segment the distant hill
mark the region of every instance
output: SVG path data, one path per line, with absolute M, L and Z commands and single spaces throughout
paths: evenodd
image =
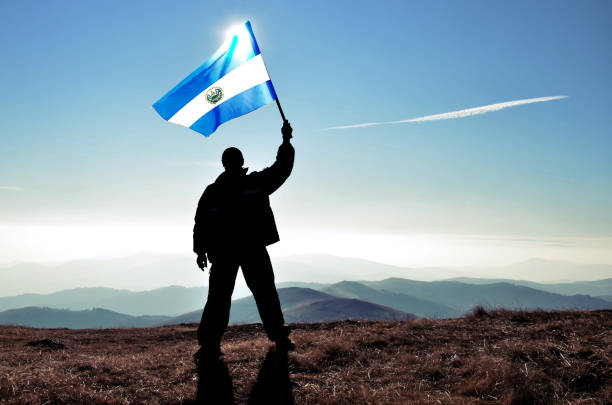
M 288 281 L 284 282 L 274 282 L 277 288 L 297 287 L 304 288 L 308 288 L 316 290 L 321 290 L 330 285 L 330 283 L 308 282 L 294 281 Z
M 367 320 L 410 320 L 418 318 L 415 315 L 380 305 L 356 299 L 350 299 L 337 298 L 321 301 L 317 301 L 303 306 L 297 307 L 284 311 L 286 322 L 320 322 L 338 320 L 354 319 Z
M 169 325 L 174 325 L 186 323 L 199 323 L 203 312 L 203 309 L 193 311 L 173 317 L 169 317 L 169 318 L 159 322 L 156 326 Z M 234 323 L 230 319 L 230 324 Z
M 385 280 L 372 282 L 366 281 L 361 282 L 370 287 L 380 290 L 404 294 L 417 298 L 430 300 L 450 307 L 462 312 L 467 311 L 477 305 L 494 308 L 499 307 L 518 309 L 605 309 L 612 308 L 610 302 L 586 295 L 578 295 L 568 296 L 546 292 L 527 287 L 504 283 L 497 283 L 482 285 L 476 285 L 450 281 L 425 282 L 396 278 L 391 278 Z
M 168 317 L 158 316 L 142 316 L 136 317 L 98 308 L 90 310 L 76 311 L 47 308 L 31 307 L 15 309 L 0 312 L 0 325 L 17 325 L 44 328 L 69 328 L 74 329 L 97 328 L 140 327 L 146 327 L 155 325 L 164 321 Z
M 390 307 L 411 313 L 422 317 L 439 318 L 457 317 L 461 315 L 460 311 L 446 305 L 440 304 L 430 300 L 423 299 L 400 293 L 374 289 L 358 282 L 344 281 L 324 288 L 323 291 L 338 297 L 350 298 L 354 298 Z
M 339 298 L 333 295 L 310 289 L 298 288 L 284 288 L 279 290 L 279 298 L 287 322 L 316 322 L 333 320 L 352 319 L 385 320 L 403 320 L 416 319 L 414 315 L 399 310 L 358 299 Z
M 339 298 L 313 289 L 294 287 L 278 289 L 279 298 L 286 322 L 315 322 L 332 320 L 351 319 L 390 320 L 400 320 L 415 319 L 414 315 L 395 309 L 356 299 Z M 253 296 L 233 301 L 230 314 L 230 324 L 261 322 Z M 202 310 L 198 310 L 165 320 L 160 324 L 170 324 L 196 322 L 200 321 Z
M 207 287 L 190 287 L 170 286 L 153 290 L 136 292 L 99 287 L 65 290 L 49 294 L 26 294 L 8 297 L 0 297 L 0 311 L 31 306 L 55 308 L 59 309 L 80 310 L 95 308 L 102 308 L 134 316 L 155 314 L 173 316 L 190 311 L 203 305 L 207 295 Z
M 457 281 L 470 284 L 490 284 L 502 282 L 530 287 L 536 289 L 566 295 L 573 295 L 577 294 L 597 296 L 612 294 L 612 278 L 590 281 L 583 281 L 559 283 L 540 283 L 523 280 L 501 279 L 478 278 L 466 277 L 459 277 L 449 279 L 443 281 Z

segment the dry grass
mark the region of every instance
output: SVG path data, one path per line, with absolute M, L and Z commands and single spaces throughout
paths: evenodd
M 404 322 L 359 322 L 353 321 L 294 325 L 293 337 L 298 347 L 287 359 L 272 352 L 260 325 L 231 326 L 223 341 L 224 362 L 202 374 L 201 398 L 211 398 L 216 390 L 227 389 L 237 404 L 278 402 L 302 404 L 494 404 L 606 404 L 612 402 L 611 371 L 612 339 L 610 334 L 612 311 L 574 312 L 543 312 L 489 311 L 479 307 L 463 319 L 423 320 Z M 0 327 L 0 403 L 172 403 L 193 402 L 196 398 L 198 375 L 191 362 L 191 354 L 196 350 L 195 325 L 177 325 L 157 328 L 98 330 L 34 329 L 22 327 Z M 47 338 L 57 340 L 66 347 L 26 346 L 28 342 Z M 220 381 L 222 373 L 227 374 L 227 381 Z

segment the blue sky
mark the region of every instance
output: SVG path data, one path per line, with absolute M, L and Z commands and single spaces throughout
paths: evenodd
M 259 170 L 273 161 L 280 138 L 281 119 L 274 104 L 223 125 L 209 138 L 162 120 L 150 106 L 219 47 L 229 26 L 250 19 L 273 82 L 295 132 L 296 164 L 291 180 L 272 198 L 283 241 L 277 253 L 316 251 L 361 256 L 385 261 L 387 249 L 362 250 L 373 235 L 429 244 L 424 253 L 408 249 L 386 261 L 404 264 L 462 264 L 507 262 L 535 256 L 612 264 L 612 120 L 610 96 L 612 89 L 611 2 L 601 1 L 575 3 L 554 1 L 376 2 L 235 2 L 1 1 L 0 126 L 0 227 L 3 231 L 0 262 L 32 260 L 31 250 L 46 245 L 37 258 L 44 261 L 143 249 L 187 251 L 194 209 L 202 189 L 220 173 L 219 156 L 228 145 L 242 148 L 248 167 Z M 559 95 L 569 98 L 515 107 L 466 118 L 341 130 L 323 128 L 374 121 L 395 121 L 507 101 Z M 495 240 L 510 247 L 502 252 L 476 240 Z M 129 228 L 130 238 L 113 244 L 113 236 Z M 323 247 L 317 243 L 323 234 L 330 238 Z M 348 247 L 347 236 L 359 239 Z

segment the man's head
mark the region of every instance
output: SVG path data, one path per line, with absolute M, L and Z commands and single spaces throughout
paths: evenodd
M 226 171 L 230 172 L 235 171 L 242 168 L 244 161 L 243 156 L 240 150 L 234 147 L 230 147 L 225 150 L 222 155 L 222 163 Z

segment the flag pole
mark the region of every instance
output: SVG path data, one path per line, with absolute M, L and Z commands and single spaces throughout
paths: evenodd
M 288 122 L 284 114 L 281 106 L 279 100 L 278 95 L 276 98 L 276 103 L 278 107 L 279 111 L 284 122 Z

